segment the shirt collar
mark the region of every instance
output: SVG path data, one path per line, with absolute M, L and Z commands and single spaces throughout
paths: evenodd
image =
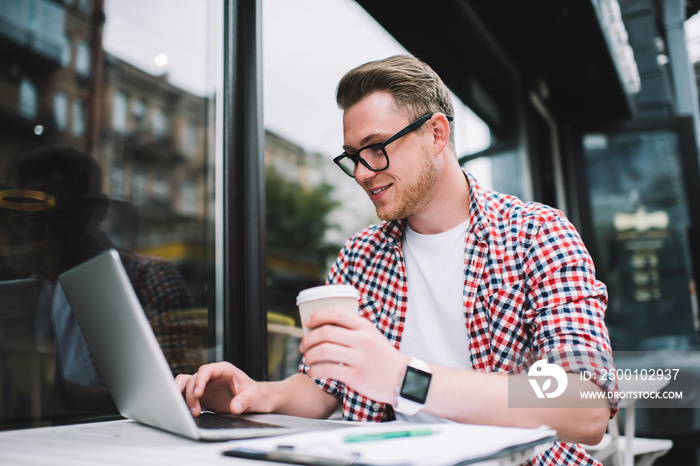
M 482 189 L 475 177 L 464 169 L 463 170 L 469 185 L 470 207 L 469 226 L 467 230 L 473 232 L 479 240 L 485 240 L 488 230 L 489 221 L 484 209 L 486 192 Z M 393 221 L 380 223 L 380 228 L 390 243 L 398 245 L 405 229 L 406 219 L 400 219 Z
M 485 208 L 487 191 L 483 190 L 475 177 L 463 169 L 468 181 L 470 194 L 470 217 L 469 230 L 475 234 L 478 240 L 482 241 L 486 239 L 487 234 L 489 230 L 490 221 Z

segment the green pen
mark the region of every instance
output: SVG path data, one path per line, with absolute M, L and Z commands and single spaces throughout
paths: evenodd
M 382 440 L 396 438 L 433 435 L 434 431 L 432 429 L 425 428 L 421 429 L 417 429 L 385 432 L 366 434 L 360 434 L 348 435 L 343 438 L 344 442 L 361 442 Z

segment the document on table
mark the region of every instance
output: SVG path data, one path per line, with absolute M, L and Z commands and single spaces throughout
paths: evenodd
M 533 451 L 535 447 L 556 441 L 556 431 L 547 427 L 531 429 L 473 425 L 451 423 L 421 424 L 398 422 L 376 424 L 354 424 L 349 427 L 324 431 L 305 432 L 270 438 L 231 441 L 227 455 L 287 463 L 336 465 L 349 464 L 441 466 L 445 465 L 469 464 L 511 455 L 523 451 Z

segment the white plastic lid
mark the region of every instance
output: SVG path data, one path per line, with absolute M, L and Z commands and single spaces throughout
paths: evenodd
M 325 285 L 309 288 L 301 291 L 298 295 L 296 301 L 297 305 L 304 302 L 320 299 L 338 297 L 344 298 L 345 297 L 359 299 L 359 292 L 353 285 L 336 284 L 334 285 Z

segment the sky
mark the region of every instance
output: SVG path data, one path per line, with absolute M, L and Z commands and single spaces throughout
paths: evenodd
M 206 92 L 206 60 L 207 2 L 188 0 L 105 0 L 105 10 L 106 20 L 103 36 L 103 42 L 105 50 L 152 74 L 160 75 L 168 72 L 170 82 L 191 92 L 202 95 Z M 170 58 L 165 66 L 157 66 L 155 58 L 163 52 Z

